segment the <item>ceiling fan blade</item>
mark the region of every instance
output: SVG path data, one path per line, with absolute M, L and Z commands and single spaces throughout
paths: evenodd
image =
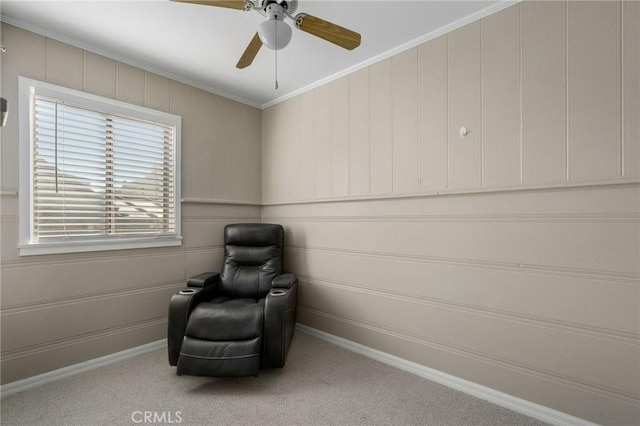
M 224 1 L 220 0 L 170 0 L 176 2 L 197 4 L 204 5 L 234 9 L 241 10 L 245 10 L 245 0 L 228 0 Z
M 253 61 L 256 56 L 262 45 L 262 42 L 259 37 L 258 33 L 256 33 L 245 50 L 243 54 L 238 62 L 236 66 L 239 69 L 243 69 L 249 66 Z
M 296 27 L 301 30 L 311 34 L 349 50 L 353 50 L 361 44 L 361 35 L 355 32 L 327 21 L 304 13 L 296 16 L 295 23 Z

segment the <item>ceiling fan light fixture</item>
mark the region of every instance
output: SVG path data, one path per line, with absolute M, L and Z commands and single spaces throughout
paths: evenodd
M 276 18 L 272 18 L 260 24 L 258 31 L 259 38 L 265 46 L 273 50 L 280 50 L 286 47 L 290 42 L 292 35 L 292 31 L 291 27 L 281 20 Z
M 263 22 L 243 53 L 235 68 L 243 69 L 251 65 L 263 44 L 275 52 L 276 76 L 277 74 L 277 51 L 286 47 L 290 42 L 292 35 L 292 28 L 284 22 L 286 18 L 291 19 L 297 29 L 348 50 L 353 50 L 361 44 L 361 34 L 325 20 L 305 13 L 293 14 L 297 11 L 298 0 L 230 0 L 226 1 L 218 0 L 171 0 L 173 1 L 213 6 L 248 11 L 255 11 L 260 14 L 267 17 L 267 21 Z

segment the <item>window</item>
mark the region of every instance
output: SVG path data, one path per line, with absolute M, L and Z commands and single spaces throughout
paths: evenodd
M 21 255 L 25 255 L 180 245 L 180 176 L 179 171 L 180 117 L 21 77 L 19 81 L 20 99 L 21 174 L 20 183 Z

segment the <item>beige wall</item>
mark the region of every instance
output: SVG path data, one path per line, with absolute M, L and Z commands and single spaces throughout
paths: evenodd
M 186 277 L 209 270 L 217 270 L 222 258 L 222 227 L 229 222 L 261 220 L 261 153 L 261 111 L 160 76 L 3 23 L 2 38 L 7 50 L 2 56 L 2 96 L 8 99 L 10 108 L 9 122 L 2 132 L 0 219 L 1 341 L 2 383 L 7 383 L 160 339 L 166 338 L 166 317 L 170 295 L 183 286 Z M 174 248 L 20 257 L 18 253 L 18 141 L 17 76 L 24 76 L 176 114 L 182 116 L 182 217 L 183 246 Z
M 606 424 L 639 424 L 640 223 L 640 2 L 531 2 L 527 1 L 276 105 L 263 111 L 263 220 L 283 223 L 287 231 L 286 267 L 300 275 L 299 321 L 306 325 L 591 421 Z M 458 137 L 461 125 L 470 129 L 466 139 Z

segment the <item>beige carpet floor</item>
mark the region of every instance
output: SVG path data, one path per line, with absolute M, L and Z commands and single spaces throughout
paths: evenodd
M 143 424 L 218 425 L 419 425 L 530 426 L 544 424 L 538 421 L 340 348 L 297 331 L 284 369 L 263 371 L 258 378 L 214 378 L 178 376 L 168 364 L 165 351 L 156 351 L 10 396 L 1 401 L 0 412 L 2 425 L 130 425 Z

